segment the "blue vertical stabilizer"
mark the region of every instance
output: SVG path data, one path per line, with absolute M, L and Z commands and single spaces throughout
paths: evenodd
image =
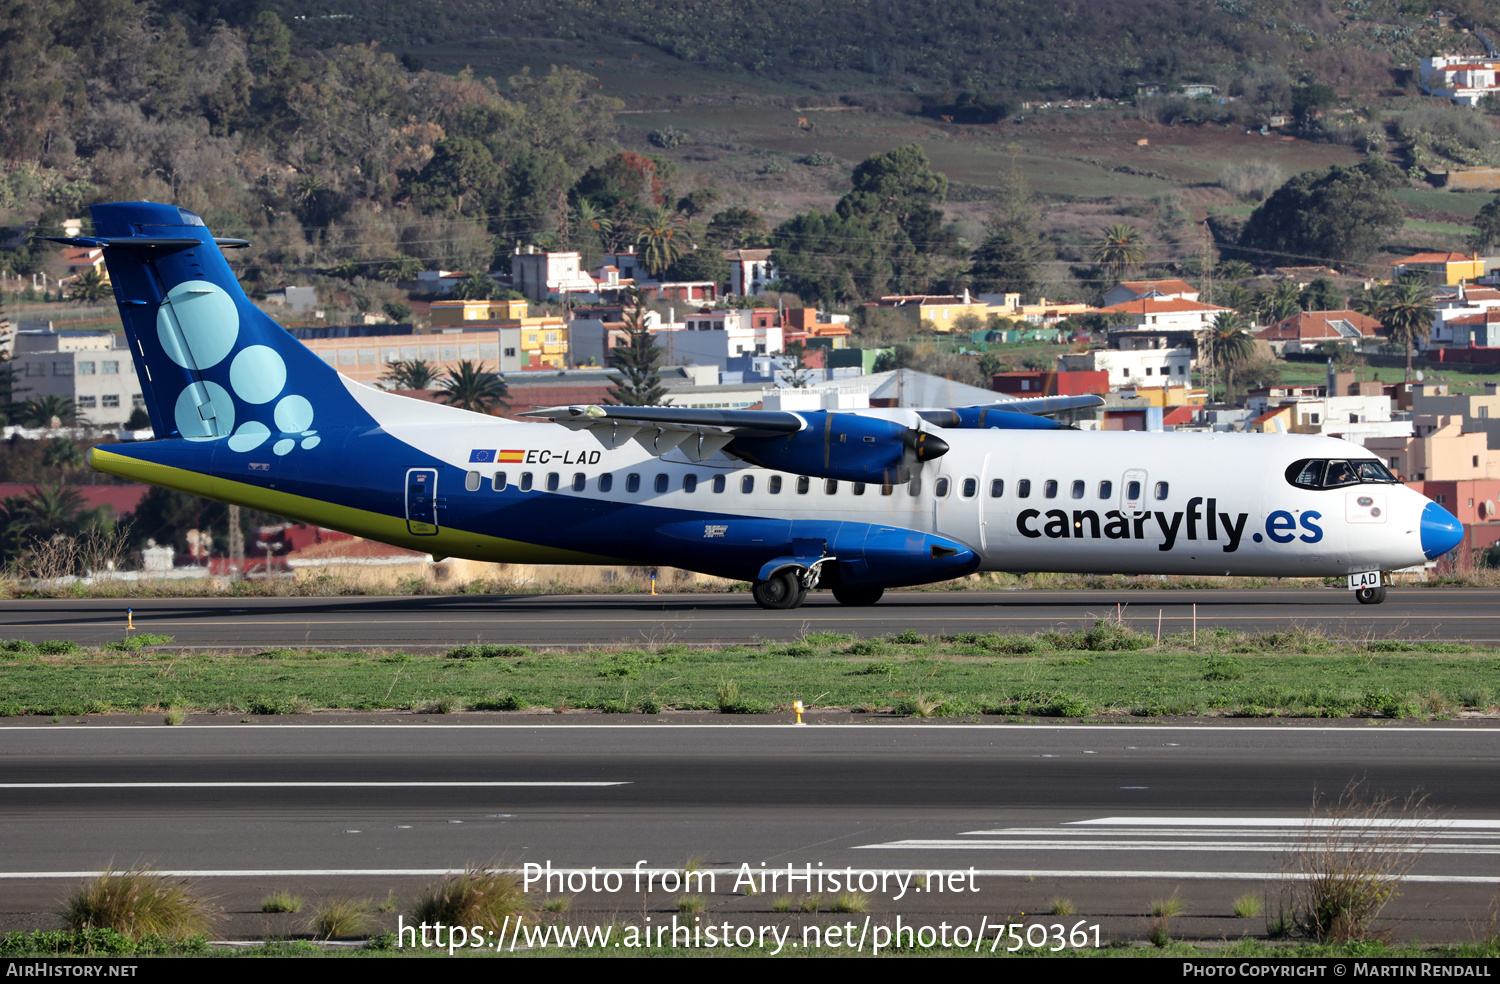
M 245 452 L 264 446 L 279 457 L 319 443 L 318 429 L 369 424 L 372 420 L 351 396 L 339 374 L 249 302 L 226 261 L 221 248 L 196 214 L 167 204 L 136 202 L 93 206 L 94 235 L 65 242 L 102 247 L 156 437 L 225 442 L 232 451 Z

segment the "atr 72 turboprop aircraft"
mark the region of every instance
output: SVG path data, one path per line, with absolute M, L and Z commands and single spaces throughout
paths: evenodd
M 512 422 L 385 393 L 343 377 L 247 301 L 221 250 L 249 243 L 214 238 L 197 215 L 172 205 L 138 202 L 93 207 L 94 235 L 58 240 L 74 246 L 102 247 L 157 440 L 93 448 L 89 460 L 95 469 L 447 557 L 526 563 L 666 565 L 752 582 L 754 599 L 766 609 L 796 608 L 811 588 L 828 586 L 841 604 L 872 605 L 888 587 L 924 584 L 984 570 L 1235 575 L 1347 576 L 1361 603 L 1383 600 L 1381 573 L 1437 557 L 1460 543 L 1463 528 L 1447 511 L 1399 482 L 1360 446 L 1317 436 L 1081 432 L 1040 415 L 1098 402 L 1095 397 L 1038 399 L 950 409 L 786 412 L 587 406 L 534 411 L 552 425 Z

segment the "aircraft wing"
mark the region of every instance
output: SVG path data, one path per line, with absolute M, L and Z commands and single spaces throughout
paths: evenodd
M 776 411 L 745 411 L 668 407 L 638 407 L 589 405 L 546 408 L 518 414 L 550 420 L 572 430 L 588 430 L 608 449 L 617 449 L 633 438 L 650 453 L 660 456 L 678 447 L 692 461 L 701 461 L 721 451 L 737 438 L 773 438 L 797 433 L 807 426 L 806 421 L 792 413 Z
M 1079 409 L 1101 406 L 1106 402 L 1096 394 L 1071 396 L 1054 396 L 1026 398 L 948 409 L 923 409 L 915 411 L 926 421 L 936 426 L 945 428 L 1010 429 L 1072 429 L 1068 426 L 1048 419 L 1048 415 Z

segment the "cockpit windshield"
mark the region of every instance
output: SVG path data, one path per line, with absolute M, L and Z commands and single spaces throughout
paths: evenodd
M 1308 489 L 1329 489 L 1364 484 L 1395 484 L 1399 481 L 1379 459 L 1305 459 L 1295 462 L 1287 468 L 1285 475 L 1288 482 L 1296 487 Z

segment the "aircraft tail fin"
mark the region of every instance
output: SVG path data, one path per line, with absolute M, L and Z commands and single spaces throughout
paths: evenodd
M 248 301 L 221 250 L 247 244 L 239 240 L 215 240 L 197 214 L 165 203 L 131 202 L 92 206 L 95 235 L 59 240 L 75 246 L 102 247 L 156 437 L 208 441 L 226 439 L 233 451 L 250 451 L 270 441 L 276 455 L 317 444 L 317 428 L 369 423 L 370 417 L 355 400 L 336 371 Z

